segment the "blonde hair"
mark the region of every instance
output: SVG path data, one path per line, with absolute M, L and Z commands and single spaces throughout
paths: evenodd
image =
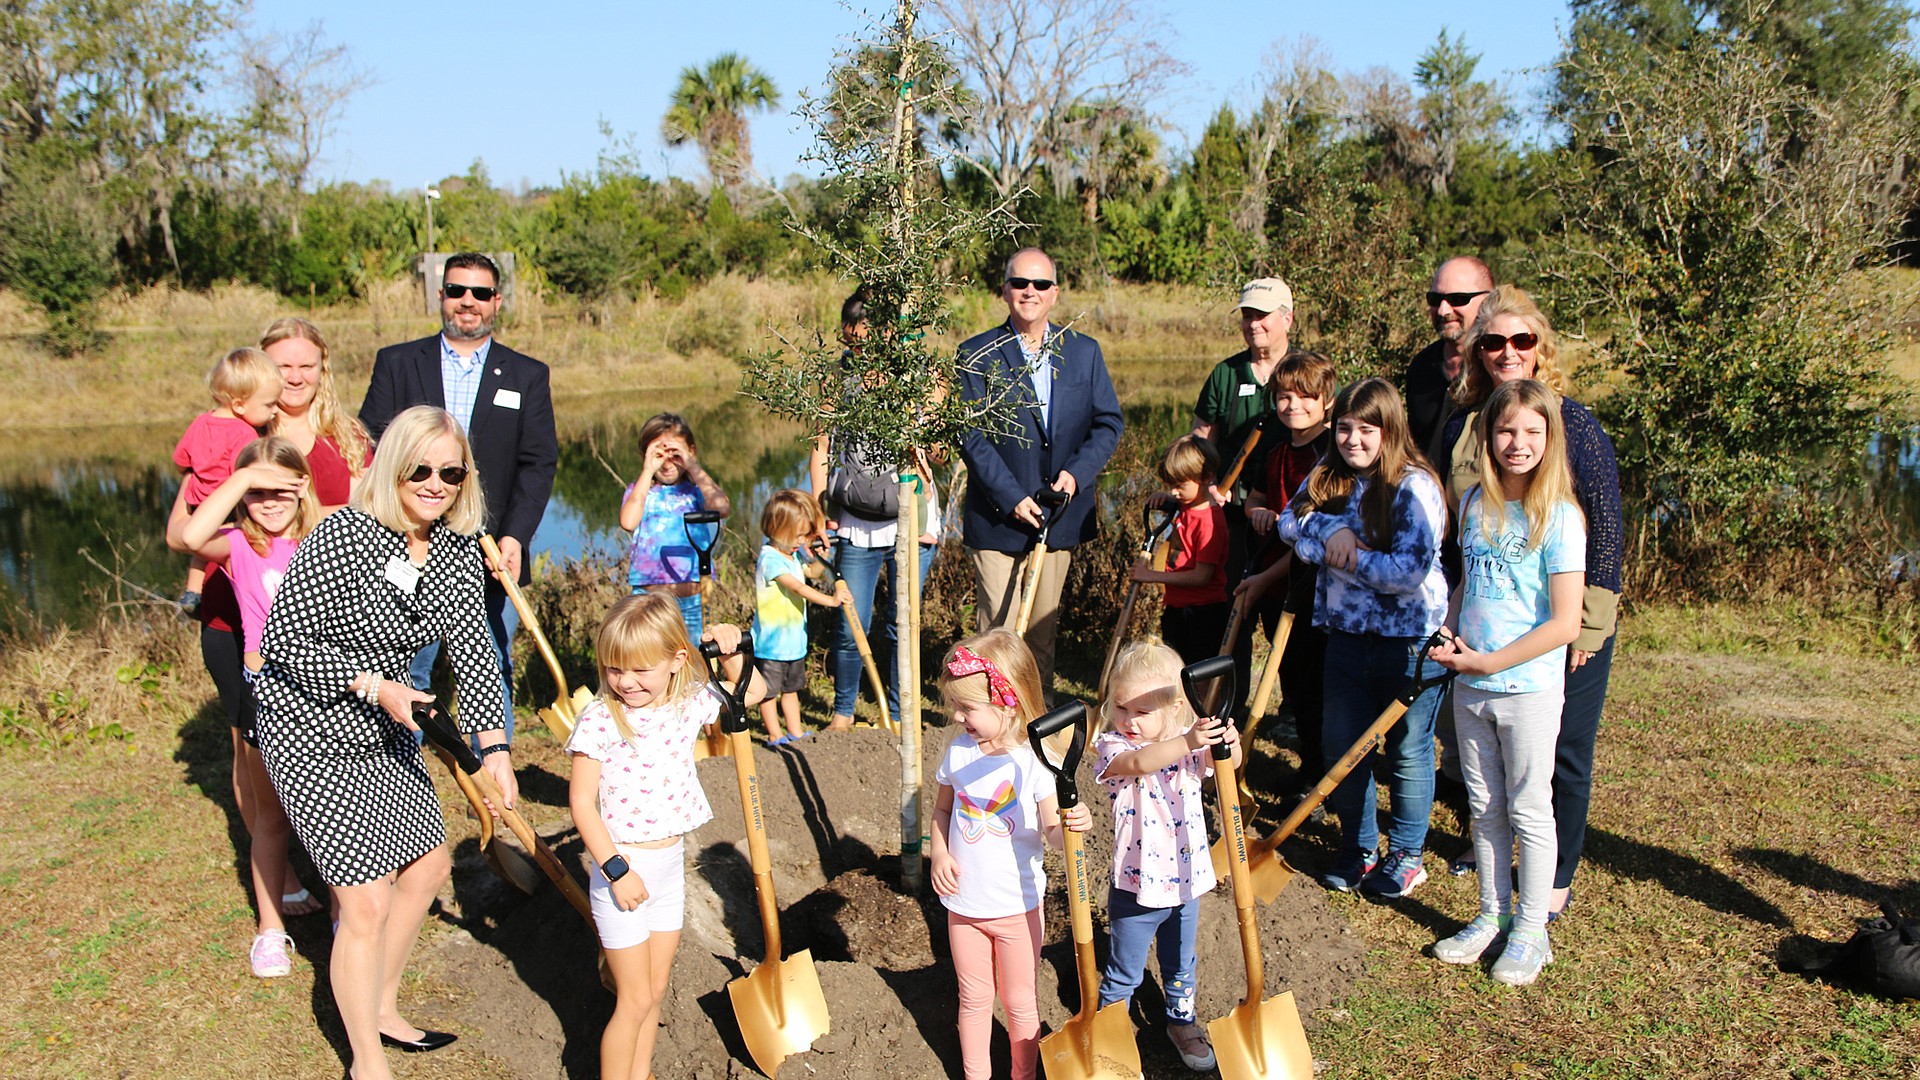
M 824 531 L 824 518 L 817 500 L 805 492 L 794 489 L 783 489 L 772 494 L 762 512 L 760 526 L 763 535 L 770 540 L 802 539 L 811 533 Z
M 1220 476 L 1220 455 L 1210 440 L 1190 434 L 1176 439 L 1167 449 L 1157 469 L 1157 474 L 1163 483 L 1171 485 L 1192 481 L 1206 483 Z
M 1157 637 L 1148 636 L 1128 642 L 1116 656 L 1107 694 L 1099 703 L 1098 714 L 1099 730 L 1111 730 L 1114 704 L 1121 699 L 1120 687 L 1162 689 L 1169 697 L 1174 711 L 1170 717 L 1176 732 L 1184 732 L 1197 718 L 1181 687 L 1180 673 L 1184 665 L 1179 654 Z
M 310 480 L 311 474 L 306 458 L 293 443 L 283 438 L 270 435 L 246 444 L 236 454 L 233 465 L 236 471 L 260 462 L 265 462 L 286 468 Z M 324 515 L 310 484 L 299 495 L 292 521 L 282 536 L 297 542 L 305 537 Z M 255 551 L 262 555 L 267 554 L 273 537 L 252 520 L 244 500 L 234 510 L 234 522 Z
M 217 361 L 210 370 L 206 380 L 216 407 L 227 407 L 248 401 L 264 387 L 281 385 L 281 377 L 278 368 L 259 348 L 242 347 L 231 350 Z
M 386 428 L 361 483 L 356 487 L 349 503 L 397 532 L 407 532 L 411 525 L 400 499 L 399 486 L 421 461 L 428 445 L 444 435 L 456 438 L 468 476 L 456 490 L 452 503 L 440 519 L 452 531 L 469 536 L 481 531 L 485 523 L 485 499 L 466 433 L 447 411 L 432 406 L 422 405 L 403 410 Z
M 317 437 L 332 437 L 353 476 L 358 477 L 364 474 L 372 441 L 364 425 L 341 406 L 334 383 L 329 349 L 319 329 L 310 321 L 297 317 L 283 317 L 270 324 L 262 334 L 259 345 L 264 350 L 284 340 L 297 339 L 304 340 L 315 346 L 320 355 L 319 376 L 307 419 L 308 425 Z M 276 416 L 275 431 L 281 422 L 281 416 Z
M 1366 474 L 1370 481 L 1363 498 L 1360 515 L 1366 544 L 1382 551 L 1390 546 L 1393 532 L 1393 504 L 1398 487 L 1409 470 L 1423 470 L 1440 483 L 1432 466 L 1413 443 L 1403 402 L 1391 383 L 1379 378 L 1368 378 L 1347 386 L 1336 398 L 1330 418 L 1334 427 L 1345 417 L 1381 429 L 1380 452 Z M 1360 476 L 1335 448 L 1310 472 L 1304 491 L 1289 507 L 1299 517 L 1316 510 L 1343 506 Z
M 1004 628 L 994 628 L 969 637 L 949 648 L 941 663 L 938 687 L 946 703 L 991 703 L 988 678 L 985 672 L 955 677 L 948 668 L 959 649 L 964 648 L 992 664 L 1011 685 L 1018 700 L 1012 710 L 1016 741 L 1023 744 L 1027 741 L 1026 726 L 1044 711 L 1044 702 L 1037 662 L 1021 637 Z
M 1564 396 L 1570 392 L 1570 382 L 1557 363 L 1557 338 L 1546 315 L 1541 311 L 1529 293 L 1517 286 L 1503 285 L 1493 289 L 1483 301 L 1461 344 L 1465 358 L 1461 375 L 1451 390 L 1454 401 L 1463 410 L 1478 407 L 1491 393 L 1493 382 L 1478 351 L 1478 343 L 1493 319 L 1504 315 L 1520 319 L 1539 339 L 1533 351 L 1537 365 L 1534 378 L 1544 383 L 1557 394 Z
M 1564 504 L 1572 513 L 1581 514 L 1574 496 L 1559 395 L 1537 379 L 1512 380 L 1496 387 L 1475 419 L 1475 435 L 1479 441 L 1479 482 L 1482 534 L 1491 541 L 1506 527 L 1506 500 L 1501 470 L 1493 449 L 1493 429 L 1512 412 L 1523 409 L 1539 413 L 1546 422 L 1547 443 L 1540 462 L 1526 476 L 1528 489 L 1520 501 L 1528 524 L 1527 550 L 1537 549 L 1544 540 L 1554 512 Z
M 605 673 L 610 666 L 631 669 L 655 666 L 683 653 L 686 659 L 670 678 L 666 693 L 655 705 L 680 701 L 708 683 L 704 661 L 689 639 L 678 602 L 668 594 L 645 592 L 623 597 L 611 607 L 595 636 L 595 654 L 601 700 L 606 703 L 622 739 L 631 741 L 635 736 L 626 719 L 626 705 L 612 689 Z

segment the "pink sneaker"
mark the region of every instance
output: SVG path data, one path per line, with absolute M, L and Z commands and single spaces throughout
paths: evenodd
M 292 969 L 291 951 L 292 939 L 284 931 L 268 930 L 257 934 L 250 949 L 250 964 L 253 976 L 262 978 L 289 976 Z

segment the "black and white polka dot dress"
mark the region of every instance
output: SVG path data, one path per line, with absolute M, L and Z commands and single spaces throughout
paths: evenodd
M 260 649 L 265 662 L 256 687 L 260 752 L 292 825 L 326 883 L 333 886 L 363 884 L 398 870 L 446 842 L 444 820 L 415 736 L 380 708 L 363 703 L 349 686 L 362 671 L 406 684 L 410 659 L 431 640 L 443 641 L 459 687 L 497 687 L 502 679 L 485 618 L 483 565 L 476 539 L 435 524 L 430 535 L 428 560 L 410 594 L 395 581 L 407 579 L 406 537 L 354 508 L 343 508 L 328 516 L 298 547 L 274 599 Z M 499 693 L 462 694 L 461 728 L 468 733 L 503 727 Z

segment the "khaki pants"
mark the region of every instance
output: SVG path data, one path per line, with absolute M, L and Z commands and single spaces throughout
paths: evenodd
M 1020 592 L 1030 568 L 1031 552 L 1018 556 L 994 551 L 972 550 L 976 581 L 976 608 L 980 630 L 998 627 L 1012 628 L 1019 612 Z M 1045 554 L 1025 640 L 1034 655 L 1040 674 L 1043 689 L 1050 695 L 1053 683 L 1059 602 L 1071 562 L 1071 550 L 1050 550 Z

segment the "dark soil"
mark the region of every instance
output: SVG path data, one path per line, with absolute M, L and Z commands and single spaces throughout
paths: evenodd
M 817 736 L 792 747 L 755 749 L 787 956 L 809 951 L 832 1016 L 832 1029 L 806 1052 L 787 1057 L 777 1076 L 838 1078 L 959 1077 L 955 983 L 947 948 L 944 910 L 926 887 L 917 899 L 898 890 L 900 755 L 895 737 L 866 728 Z M 452 903 L 467 931 L 441 937 L 417 958 L 417 970 L 454 991 L 443 1000 L 420 1003 L 418 1019 L 457 1030 L 504 1074 L 536 1079 L 597 1076 L 598 1039 L 613 1002 L 595 977 L 593 932 L 551 888 L 526 898 L 493 878 L 470 839 L 458 843 Z M 732 758 L 717 758 L 698 766 L 716 818 L 689 838 L 688 911 L 654 1063 L 660 1077 L 714 1078 L 758 1075 L 740 1037 L 726 985 L 760 963 L 764 951 Z M 1357 975 L 1364 944 L 1328 906 L 1318 885 L 1303 877 L 1257 914 L 1269 996 L 1291 989 L 1303 1018 L 1336 1003 Z M 1224 884 L 1203 902 L 1198 944 L 1201 963 L 1198 1010 L 1203 1019 L 1224 1016 L 1245 994 L 1245 978 L 1230 889 Z M 1050 852 L 1045 945 L 1039 987 L 1043 1024 L 1055 1030 L 1079 1008 L 1060 853 Z M 1188 1075 L 1161 1031 L 1156 964 L 1132 1007 L 1143 1067 L 1147 1077 Z M 1104 908 L 1111 833 L 1106 801 L 1083 768 L 1081 786 L 1096 820 L 1085 849 L 1096 900 L 1096 949 L 1105 958 Z M 552 828 L 548 839 L 569 865 L 579 867 L 581 848 L 571 829 Z M 929 778 L 951 731 L 928 726 L 924 772 Z M 1321 860 L 1309 837 L 1288 844 L 1313 866 Z M 1000 1070 L 1005 1069 L 1004 1035 L 997 1035 Z

